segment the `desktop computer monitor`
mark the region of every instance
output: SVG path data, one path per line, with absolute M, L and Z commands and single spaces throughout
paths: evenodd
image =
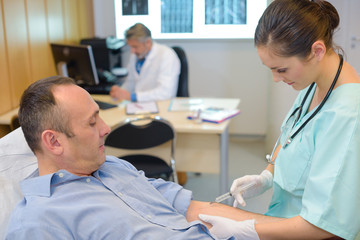
M 91 86 L 98 85 L 99 81 L 92 50 L 91 46 L 87 45 L 74 45 L 60 44 L 50 43 L 54 61 L 57 69 L 57 73 L 60 75 L 73 78 L 79 86 Z

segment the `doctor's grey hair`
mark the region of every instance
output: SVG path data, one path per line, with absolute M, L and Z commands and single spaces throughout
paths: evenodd
M 311 50 L 313 43 L 319 40 L 323 41 L 327 49 L 335 49 L 333 42 L 333 36 L 334 30 L 338 27 L 340 20 L 338 12 L 332 4 L 326 1 L 320 0 L 313 1 L 305 0 L 274 0 L 267 8 L 264 12 L 258 23 L 255 33 L 255 46 L 258 47 L 262 46 L 267 47 L 276 55 L 286 57 L 296 56 L 305 59 L 311 54 Z
M 151 32 L 146 26 L 141 23 L 136 23 L 136 24 L 129 28 L 125 33 L 125 38 L 128 40 L 133 39 L 137 40 L 141 42 L 145 42 L 146 40 L 151 39 Z

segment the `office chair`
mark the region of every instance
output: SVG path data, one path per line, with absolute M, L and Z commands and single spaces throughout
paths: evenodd
M 173 46 L 172 48 L 176 53 L 179 59 L 180 59 L 181 67 L 179 78 L 177 94 L 176 96 L 179 97 L 189 97 L 188 86 L 188 63 L 187 58 L 184 51 L 181 47 L 177 46 Z
M 145 116 L 143 117 L 128 118 L 115 129 L 110 132 L 105 141 L 105 145 L 108 146 L 120 149 L 129 150 L 141 150 L 155 147 L 167 142 L 171 141 L 170 156 L 170 166 L 167 162 L 160 158 L 149 154 L 132 154 L 124 156 L 119 156 L 119 158 L 127 161 L 134 165 L 139 170 L 143 170 L 146 177 L 153 178 L 158 178 L 160 177 L 166 180 L 172 180 L 178 184 L 178 180 L 175 168 L 174 152 L 175 148 L 175 131 L 168 121 L 158 116 Z

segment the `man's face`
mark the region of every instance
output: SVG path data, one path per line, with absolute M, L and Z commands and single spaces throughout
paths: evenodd
M 143 59 L 150 50 L 151 48 L 151 39 L 148 39 L 144 42 L 139 41 L 135 39 L 130 39 L 126 41 L 131 50 L 131 54 L 132 53 L 136 55 L 138 59 Z
M 68 85 L 64 86 L 59 86 L 54 89 L 54 95 L 57 102 L 69 117 L 69 122 L 73 135 L 72 137 L 68 137 L 64 134 L 61 134 L 61 143 L 64 149 L 63 150 L 62 158 L 58 161 L 58 167 L 66 170 L 76 175 L 88 175 L 97 170 L 105 161 L 105 152 L 104 142 L 105 137 L 110 131 L 110 129 L 99 116 L 99 107 L 85 90 L 75 85 Z

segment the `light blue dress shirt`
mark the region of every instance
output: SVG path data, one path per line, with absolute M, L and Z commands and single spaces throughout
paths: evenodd
M 146 239 L 214 239 L 205 226 L 198 221 L 188 223 L 185 217 L 192 193 L 179 185 L 171 182 L 166 182 L 160 179 L 149 179 L 145 177 L 142 171 L 138 171 L 128 162 L 108 156 L 106 161 L 92 176 L 86 177 L 77 176 L 63 170 L 53 174 L 42 176 L 35 176 L 25 180 L 21 184 L 22 191 L 25 197 L 23 201 L 19 203 L 12 215 L 6 239 L 92 239 L 96 240 L 103 239 Z
M 334 90 L 323 107 L 286 148 L 282 148 L 278 154 L 275 162 L 274 185 L 273 197 L 266 215 L 289 218 L 299 215 L 312 224 L 327 231 L 346 239 L 354 239 L 360 229 L 360 116 L 360 84 L 344 84 Z M 303 113 L 298 122 L 292 130 L 286 126 L 287 119 L 296 107 L 300 105 L 307 89 L 300 92 L 298 97 L 283 124 L 280 142 L 284 146 L 284 142 L 290 134 L 286 129 L 293 133 L 306 121 L 316 108 L 307 113 L 315 88 L 314 88 L 305 103 Z M 292 124 L 290 120 L 287 124 Z

